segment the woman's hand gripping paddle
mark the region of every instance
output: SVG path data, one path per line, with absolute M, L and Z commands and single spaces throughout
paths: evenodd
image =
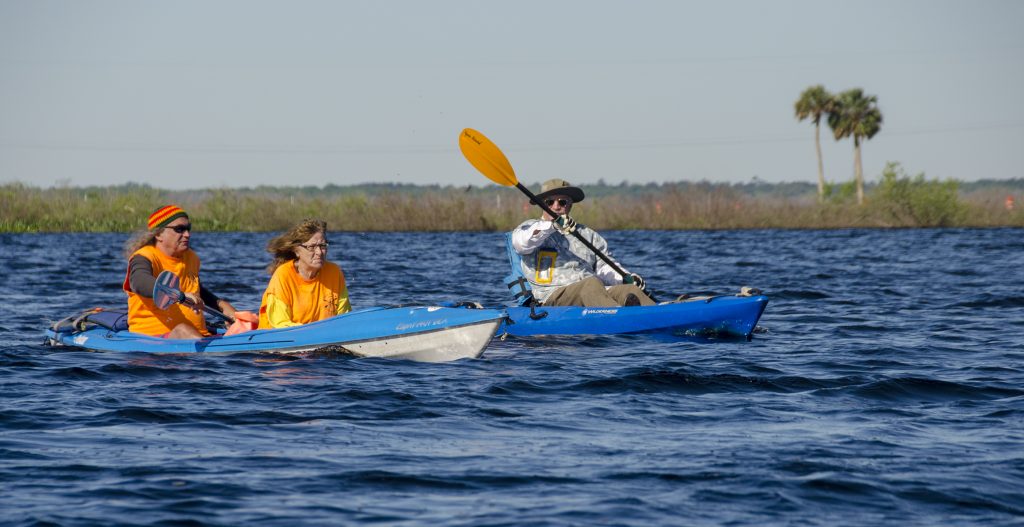
M 459 139 L 460 149 L 469 163 L 490 180 L 502 186 L 514 186 L 530 198 L 530 201 L 538 206 L 551 217 L 555 219 L 559 216 L 540 200 L 526 187 L 518 182 L 510 163 L 502 152 L 496 145 L 480 132 L 466 127 L 461 133 Z M 624 271 L 620 266 L 586 240 L 578 231 L 574 230 L 572 234 L 582 243 L 621 276 L 626 284 L 634 283 L 632 276 Z M 657 302 L 645 288 L 644 292 L 653 301 Z
M 195 307 L 195 305 L 179 288 L 180 284 L 179 279 L 175 274 L 170 271 L 162 271 L 154 283 L 153 298 L 156 305 L 159 309 L 166 309 L 176 303 L 181 303 L 190 307 Z M 203 305 L 203 309 L 206 313 L 231 323 L 235 322 L 235 319 L 209 306 Z

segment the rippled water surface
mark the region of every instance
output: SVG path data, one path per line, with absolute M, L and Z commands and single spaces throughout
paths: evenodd
M 18 525 L 158 524 L 275 525 L 375 523 L 385 525 L 1011 525 L 1024 521 L 1024 235 L 1020 230 L 882 230 L 872 231 L 613 232 L 606 234 L 623 265 L 642 274 L 664 298 L 685 292 L 733 292 L 743 285 L 757 286 L 772 298 L 753 341 L 703 341 L 644 336 L 494 341 L 481 359 L 439 364 L 323 356 L 290 359 L 264 355 L 159 356 L 58 350 L 41 345 L 44 326 L 81 308 L 123 303 L 123 234 L 0 235 L 0 523 Z M 475 300 L 492 306 L 504 304 L 507 267 L 501 234 L 332 234 L 331 257 L 347 271 L 353 305 L 429 304 L 444 300 Z M 256 308 L 265 282 L 265 234 L 197 234 L 192 238 L 204 261 L 203 283 L 241 308 Z

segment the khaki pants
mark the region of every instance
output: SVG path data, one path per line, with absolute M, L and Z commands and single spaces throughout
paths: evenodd
M 598 277 L 590 277 L 578 282 L 561 287 L 553 291 L 544 302 L 543 306 L 573 306 L 596 307 L 614 307 L 624 305 L 627 296 L 632 292 L 639 300 L 641 305 L 654 305 L 654 303 L 643 291 L 633 284 L 613 286 L 607 289 Z

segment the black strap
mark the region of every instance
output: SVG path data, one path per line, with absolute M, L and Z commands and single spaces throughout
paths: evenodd
M 518 299 L 527 297 L 528 295 L 532 296 L 531 291 L 527 287 L 528 281 L 524 277 L 520 276 L 513 281 L 506 284 L 509 289 L 513 291 L 513 298 Z M 514 290 L 518 287 L 518 291 Z

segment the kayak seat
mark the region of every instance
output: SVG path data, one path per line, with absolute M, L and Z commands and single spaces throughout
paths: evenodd
M 512 245 L 511 233 L 505 234 L 507 252 L 512 273 L 505 277 L 504 282 L 512 295 L 514 300 L 518 306 L 524 306 L 529 305 L 535 302 L 531 286 L 529 282 L 522 273 L 521 268 L 521 257 L 515 250 Z
M 505 233 L 507 254 L 509 259 L 511 274 L 505 277 L 504 283 L 508 288 L 518 306 L 526 306 L 530 307 L 530 318 L 534 320 L 538 320 L 548 315 L 546 311 L 537 312 L 536 309 L 540 304 L 534 297 L 530 283 L 523 274 L 521 270 L 521 257 L 515 250 L 512 244 L 511 233 Z
M 128 314 L 127 309 L 105 309 L 88 316 L 87 321 L 114 331 L 126 331 L 129 329 L 128 322 Z
M 128 314 L 126 308 L 106 308 L 96 307 L 88 309 L 56 322 L 51 326 L 53 330 L 58 332 L 77 331 L 84 331 L 92 327 L 99 326 L 114 331 L 128 331 Z

